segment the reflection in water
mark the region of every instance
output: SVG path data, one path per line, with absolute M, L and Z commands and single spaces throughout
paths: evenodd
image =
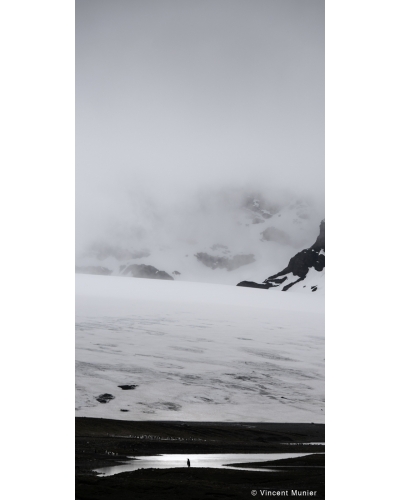
M 294 445 L 303 446 L 314 445 L 318 445 L 325 446 L 325 442 L 290 442 L 286 442 L 288 443 L 283 443 L 281 444 L 288 445 Z
M 289 458 L 303 457 L 311 453 L 271 453 L 269 454 L 200 454 L 194 455 L 174 454 L 151 456 L 136 458 L 123 465 L 96 469 L 97 472 L 103 476 L 108 476 L 124 472 L 128 472 L 146 468 L 155 468 L 162 469 L 169 468 L 186 467 L 188 458 L 190 459 L 191 467 L 206 468 L 229 468 L 229 463 L 249 463 L 258 461 L 262 462 Z M 241 470 L 258 471 L 268 471 L 268 469 L 262 468 L 256 469 L 244 468 Z M 236 467 L 234 469 L 241 469 Z

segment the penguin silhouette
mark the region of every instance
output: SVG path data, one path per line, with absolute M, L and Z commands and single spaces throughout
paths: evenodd
M 190 467 L 190 461 L 191 460 L 187 459 L 187 466 Z

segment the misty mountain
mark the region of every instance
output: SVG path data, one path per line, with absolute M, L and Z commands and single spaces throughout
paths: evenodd
M 197 281 L 235 285 L 245 279 L 256 280 L 261 273 L 273 273 L 276 268 L 283 267 L 295 251 L 311 243 L 316 238 L 318 223 L 321 219 L 321 212 L 311 200 L 296 199 L 289 195 L 265 193 L 242 189 L 227 189 L 216 191 L 202 191 L 177 200 L 175 204 L 168 204 L 156 199 L 146 199 L 135 192 L 130 205 L 126 202 L 124 211 L 115 212 L 111 219 L 81 244 L 76 259 L 77 272 L 95 274 L 97 268 L 100 274 L 107 274 L 156 279 L 173 279 L 181 281 Z
M 320 225 L 320 232 L 314 244 L 309 248 L 303 250 L 290 259 L 288 265 L 282 271 L 271 276 L 264 281 L 263 284 L 247 281 L 240 282 L 237 286 L 260 288 L 266 289 L 273 288 L 286 291 L 294 287 L 298 289 L 301 287 L 307 291 L 315 292 L 324 288 L 325 248 L 325 221 L 323 220 Z
M 324 90 L 324 3 L 267 1 L 169 2 L 158 0 L 150 2 L 84 0 L 76 4 L 76 264 L 79 268 L 103 267 L 120 276 L 120 266 L 151 266 L 179 280 L 236 285 L 241 280 L 256 280 L 283 268 L 295 253 L 310 246 L 318 235 L 316 228 L 323 217 L 325 135 Z

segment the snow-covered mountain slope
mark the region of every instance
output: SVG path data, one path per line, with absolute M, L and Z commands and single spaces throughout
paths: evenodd
M 108 276 L 76 275 L 76 416 L 137 420 L 162 420 L 324 422 L 324 298 L 314 294 L 281 294 L 272 289 L 266 294 L 254 289 L 221 285 Z
M 311 292 L 324 292 L 325 288 L 325 221 L 323 220 L 320 225 L 320 232 L 315 242 L 311 247 L 301 251 L 291 258 L 288 265 L 280 272 L 269 277 L 261 284 L 248 281 L 239 282 L 238 286 L 246 287 L 270 289 L 271 288 L 284 291 L 291 290 Z
M 236 285 L 240 280 L 258 280 L 260 275 L 271 274 L 285 265 L 296 250 L 311 244 L 315 240 L 321 215 L 311 202 L 282 198 L 278 201 L 270 201 L 260 193 L 238 193 L 224 192 L 204 195 L 172 208 L 153 205 L 146 210 L 146 202 L 140 206 L 142 211 L 140 224 L 132 213 L 132 221 L 113 225 L 109 232 L 87 242 L 76 258 L 77 272 L 95 274 L 97 268 L 100 274 L 122 275 L 130 267 L 129 276 L 143 277 L 143 269 L 134 266 L 152 266 L 156 270 L 147 277 L 165 278 L 169 276 L 178 281 L 193 281 Z

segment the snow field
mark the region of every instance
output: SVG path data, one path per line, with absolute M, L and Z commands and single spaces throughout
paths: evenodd
M 76 275 L 76 416 L 138 420 L 256 421 L 274 422 L 324 422 L 324 298 L 315 294 L 292 293 L 201 283 L 153 280 L 107 276 Z M 105 392 L 115 397 L 104 405 L 95 399 Z M 134 390 L 122 390 L 118 386 L 125 384 L 138 385 Z

